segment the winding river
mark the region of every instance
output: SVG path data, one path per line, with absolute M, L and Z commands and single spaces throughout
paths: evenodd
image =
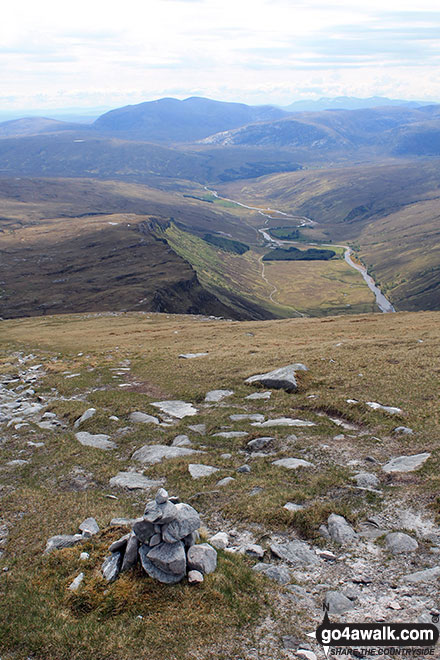
M 264 225 L 257 229 L 267 242 L 278 247 L 296 243 L 293 241 L 284 241 L 273 239 L 267 230 L 267 226 L 268 220 L 278 219 L 269 213 L 274 213 L 287 219 L 299 220 L 301 224 L 297 225 L 298 228 L 318 224 L 318 223 L 304 216 L 291 216 L 284 212 L 274 209 L 269 208 L 263 209 L 246 205 L 240 202 L 228 198 L 222 197 L 215 191 L 210 189 L 205 186 L 205 190 L 210 193 L 215 197 L 222 200 L 227 201 L 247 209 L 256 211 L 261 215 L 266 218 Z M 340 247 L 344 249 L 344 259 L 349 266 L 360 272 L 364 280 L 369 288 L 375 296 L 376 303 L 381 312 L 386 313 L 392 313 L 396 311 L 394 307 L 381 291 L 373 279 L 368 273 L 366 268 L 360 264 L 355 262 L 351 257 L 353 253 L 351 249 L 348 245 L 343 245 L 329 244 L 325 247 Z M 270 299 L 274 302 L 272 297 L 277 289 L 271 293 Z M 268 283 L 263 270 L 263 279 Z

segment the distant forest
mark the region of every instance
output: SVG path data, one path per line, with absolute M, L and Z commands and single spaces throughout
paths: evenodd
M 324 260 L 329 260 L 337 254 L 333 250 L 313 248 L 305 250 L 301 250 L 295 247 L 291 247 L 288 249 L 276 248 L 263 256 L 263 261 L 286 260 L 301 261 Z

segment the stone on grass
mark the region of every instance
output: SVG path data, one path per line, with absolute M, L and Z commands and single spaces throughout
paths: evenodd
M 90 408 L 84 412 L 81 416 L 81 417 L 76 420 L 74 424 L 74 428 L 78 428 L 81 424 L 94 416 L 96 412 L 96 408 Z
M 283 467 L 289 469 L 296 469 L 300 467 L 315 467 L 312 463 L 303 459 L 291 458 L 286 458 L 280 459 L 271 463 L 276 466 Z
M 190 585 L 194 585 L 202 583 L 204 581 L 204 577 L 202 573 L 196 570 L 190 570 L 188 573 L 188 582 Z
M 208 355 L 208 353 L 204 352 L 200 352 L 198 353 L 191 353 L 179 354 L 179 356 L 178 357 L 182 359 L 193 359 L 203 357 Z
M 236 480 L 232 477 L 226 477 L 217 482 L 216 487 L 223 487 Z
M 291 578 L 289 570 L 286 566 L 279 565 L 273 564 L 259 563 L 252 567 L 255 571 L 263 574 L 267 577 L 277 582 L 282 585 L 284 585 L 290 582 Z
M 252 440 L 247 443 L 247 447 L 248 447 L 250 451 L 258 451 L 264 448 L 274 440 L 274 438 L 272 437 L 260 437 Z
M 317 425 L 310 421 L 294 418 L 290 418 L 284 417 L 265 421 L 266 422 L 253 422 L 251 425 L 255 427 L 265 428 L 272 427 L 284 426 L 293 427 L 309 427 Z
M 304 509 L 304 506 L 302 505 L 296 504 L 291 502 L 287 502 L 283 507 L 285 509 L 292 512 L 300 511 L 300 510 Z
M 328 610 L 328 614 L 333 614 L 340 615 L 354 608 L 353 602 L 343 594 L 337 591 L 330 591 L 326 593 L 324 600 L 324 604 Z
M 440 577 L 440 566 L 436 566 L 431 568 L 405 575 L 402 579 L 406 582 L 417 584 L 418 583 L 431 583 L 436 580 Z
M 213 433 L 213 437 L 221 437 L 225 439 L 229 439 L 245 437 L 249 435 L 247 432 L 239 431 L 226 431 L 222 432 L 218 432 L 214 434 Z
M 219 468 L 202 464 L 189 464 L 188 469 L 193 479 L 197 479 L 210 476 L 211 475 L 219 470 Z
M 353 478 L 356 482 L 357 486 L 361 488 L 371 489 L 375 489 L 380 486 L 380 482 L 378 478 L 374 474 L 365 472 L 357 473 Z
M 261 414 L 255 413 L 257 414 L 233 414 L 229 416 L 230 420 L 234 422 L 247 421 L 258 422 L 262 422 L 265 420 L 265 416 Z
M 98 525 L 96 521 L 93 517 L 90 517 L 85 520 L 79 525 L 79 530 L 85 535 L 91 536 L 97 534 L 100 530 Z
M 205 402 L 210 402 L 215 403 L 220 402 L 224 399 L 233 395 L 235 391 L 231 390 L 223 390 L 213 390 L 207 393 L 205 397 Z
M 217 552 L 213 547 L 206 543 L 203 543 L 198 545 L 194 545 L 189 548 L 187 556 L 188 562 L 188 566 L 190 570 L 197 570 L 206 575 L 215 571 L 217 564 Z
M 76 439 L 83 445 L 105 450 L 115 449 L 117 446 L 114 442 L 109 440 L 109 436 L 105 434 L 96 434 L 94 435 L 87 432 L 77 432 L 75 435 Z
M 86 552 L 82 552 L 81 554 L 80 552 L 80 557 L 79 557 L 81 561 L 84 561 L 89 559 L 90 558 L 90 554 Z
M 413 429 L 403 426 L 399 426 L 394 429 L 393 428 L 393 433 L 397 435 L 409 435 L 413 434 Z
M 158 463 L 165 459 L 179 458 L 184 456 L 188 456 L 200 452 L 197 450 L 185 447 L 171 447 L 167 445 L 146 445 L 135 451 L 132 457 L 133 459 L 145 464 L 153 465 Z
M 190 446 L 191 442 L 188 436 L 183 434 L 176 436 L 173 441 L 172 444 L 173 447 L 179 447 Z
M 297 390 L 297 386 L 296 373 L 299 371 L 307 371 L 307 367 L 305 365 L 298 363 L 288 365 L 263 374 L 254 375 L 246 379 L 244 383 L 252 385 L 252 384 L 261 385 L 273 389 L 283 389 L 288 392 L 293 392 Z
M 271 391 L 268 391 L 264 392 L 256 392 L 252 394 L 246 396 L 245 398 L 251 400 L 267 400 L 271 398 L 272 393 Z
M 110 583 L 114 581 L 118 576 L 120 572 L 122 561 L 122 553 L 117 551 L 116 551 L 106 558 L 103 563 L 101 568 L 104 578 Z
M 48 539 L 44 553 L 47 554 L 51 553 L 54 550 L 71 547 L 84 540 L 83 534 L 76 534 L 74 535 L 56 535 Z
M 410 536 L 404 533 L 398 532 L 393 532 L 386 535 L 385 540 L 387 547 L 393 555 L 410 552 L 414 552 L 418 547 L 417 541 Z
M 294 565 L 305 564 L 319 564 L 319 559 L 316 554 L 308 545 L 308 544 L 302 541 L 295 540 L 285 543 L 273 543 L 270 547 L 271 552 L 277 557 Z
M 136 535 L 132 532 L 129 536 L 126 546 L 124 555 L 121 567 L 121 572 L 125 572 L 137 564 L 138 552 L 140 542 Z
M 385 406 L 376 402 L 366 402 L 366 405 L 373 409 L 374 410 L 382 410 L 391 414 L 397 414 L 402 412 L 401 408 L 389 406 Z
M 206 433 L 206 425 L 204 424 L 197 424 L 195 425 L 189 425 L 188 428 L 190 430 L 201 435 L 205 435 Z
M 200 526 L 200 519 L 199 515 L 195 509 L 186 503 L 180 503 L 175 505 L 177 510 L 177 515 L 176 519 L 162 527 L 162 539 L 168 543 L 173 543 L 182 539 L 198 529 Z
M 81 572 L 72 582 L 69 586 L 68 589 L 72 591 L 77 591 L 80 585 L 84 578 L 84 573 Z
M 159 419 L 153 416 L 143 412 L 135 411 L 130 414 L 129 417 L 130 421 L 134 423 L 155 424 L 159 424 Z
M 164 480 L 152 480 L 140 473 L 134 472 L 119 472 L 116 476 L 112 477 L 109 482 L 112 487 L 126 488 L 129 490 L 147 490 L 160 487 Z
M 239 473 L 249 473 L 251 472 L 251 468 L 249 465 L 245 464 L 241 466 L 235 470 Z
M 209 544 L 210 544 L 217 549 L 221 549 L 222 550 L 226 548 L 228 544 L 229 540 L 228 534 L 224 532 L 218 532 L 218 533 L 208 539 Z
M 151 405 L 157 408 L 162 412 L 176 418 L 181 419 L 187 416 L 192 416 L 197 415 L 198 411 L 192 404 L 179 400 L 172 400 L 168 401 L 162 401 L 151 403 Z
M 327 525 L 329 534 L 332 540 L 339 544 L 352 543 L 358 536 L 352 526 L 348 523 L 344 517 L 336 514 L 331 514 L 328 519 Z
M 397 457 L 391 460 L 386 464 L 382 468 L 382 470 L 388 473 L 397 472 L 410 472 L 415 470 L 423 464 L 431 455 L 430 453 L 422 453 L 418 454 L 409 456 L 403 456 Z
M 172 544 L 162 542 L 151 549 L 147 554 L 148 559 L 158 568 L 164 572 L 179 575 L 186 573 L 186 556 L 183 543 L 180 541 Z

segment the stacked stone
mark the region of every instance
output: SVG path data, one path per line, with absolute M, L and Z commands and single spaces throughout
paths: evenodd
M 163 583 L 171 584 L 178 583 L 187 575 L 190 583 L 202 582 L 204 575 L 214 571 L 217 564 L 217 554 L 215 548 L 205 543 L 195 545 L 199 537 L 200 517 L 196 510 L 188 504 L 171 502 L 166 489 L 160 488 L 156 495 L 155 500 L 149 501 L 146 505 L 143 517 L 134 522 L 131 532 L 112 544 L 109 549 L 111 553 L 105 560 L 102 566 L 103 576 L 110 582 L 116 579 L 119 573 L 127 570 L 135 565 L 139 558 L 143 568 L 149 576 Z

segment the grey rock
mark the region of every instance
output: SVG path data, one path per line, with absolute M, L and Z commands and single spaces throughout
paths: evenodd
M 152 480 L 140 473 L 134 472 L 119 472 L 116 476 L 111 478 L 109 482 L 112 487 L 126 488 L 130 490 L 148 490 L 160 487 L 164 480 Z
M 180 575 L 186 572 L 186 557 L 184 545 L 181 541 L 171 544 L 162 542 L 151 549 L 147 554 L 147 558 L 158 568 L 166 573 L 171 573 L 176 575 Z
M 282 585 L 284 585 L 290 582 L 291 578 L 289 570 L 287 567 L 274 564 L 259 563 L 252 567 L 256 572 L 263 573 L 267 577 L 277 582 Z
M 265 552 L 261 545 L 255 544 L 250 544 L 245 547 L 245 554 L 253 558 L 259 559 L 263 559 Z
M 288 392 L 293 392 L 297 390 L 297 386 L 296 373 L 299 371 L 307 371 L 307 367 L 301 363 L 296 363 L 262 374 L 255 375 L 250 377 L 245 380 L 245 384 L 256 384 L 275 389 L 283 389 Z
M 90 554 L 86 552 L 82 552 L 81 554 L 80 552 L 80 560 L 84 561 L 89 559 L 90 558 Z
M 223 487 L 236 480 L 232 477 L 225 477 L 216 483 L 216 487 Z
M 201 352 L 197 353 L 192 353 L 180 354 L 178 357 L 182 359 L 193 359 L 203 357 L 208 355 L 208 353 L 204 352 Z
M 282 426 L 295 427 L 309 427 L 317 425 L 310 421 L 294 418 L 283 417 L 270 420 L 263 422 L 253 422 L 252 426 L 261 428 L 276 427 Z
M 112 518 L 110 522 L 110 526 L 115 526 L 130 527 L 135 523 L 143 519 L 138 519 L 118 518 Z
M 239 431 L 226 431 L 222 432 L 218 432 L 214 434 L 213 433 L 213 437 L 221 437 L 227 439 L 239 438 L 248 436 L 249 435 L 247 432 Z
M 187 555 L 188 563 L 189 570 L 197 570 L 206 575 L 215 571 L 217 564 L 217 553 L 215 549 L 207 543 L 202 543 L 204 544 L 195 545 L 189 548 Z
M 206 433 L 206 425 L 204 424 L 197 424 L 195 425 L 189 425 L 188 428 L 190 430 L 201 435 L 205 435 Z
M 283 648 L 291 650 L 297 650 L 300 646 L 300 641 L 298 638 L 291 635 L 284 635 L 282 638 Z
M 336 591 L 330 591 L 325 594 L 324 602 L 325 606 L 329 608 L 328 610 L 329 614 L 333 614 L 340 615 L 354 608 L 353 602 L 345 596 L 340 592 Z
M 219 470 L 219 468 L 207 465 L 201 464 L 188 464 L 188 470 L 191 475 L 193 479 L 197 479 L 210 476 L 211 475 Z
M 96 413 L 96 409 L 94 408 L 90 408 L 84 412 L 81 416 L 81 417 L 76 420 L 74 424 L 74 428 L 78 428 L 82 423 L 93 417 Z
M 252 451 L 258 451 L 264 448 L 274 440 L 274 438 L 272 437 L 260 437 L 252 440 L 247 443 L 247 447 Z
M 229 540 L 228 534 L 224 532 L 218 532 L 218 533 L 214 535 L 208 539 L 209 544 L 213 546 L 214 548 L 223 550 L 227 547 Z
M 119 539 L 115 541 L 110 545 L 109 550 L 112 553 L 117 551 L 121 551 L 121 552 L 125 551 L 126 546 L 129 539 L 131 535 L 131 533 L 127 533 Z
M 159 488 L 159 489 L 156 494 L 155 500 L 158 505 L 163 504 L 167 502 L 169 498 L 168 492 L 163 488 Z
M 339 544 L 344 544 L 353 542 L 358 536 L 351 525 L 347 522 L 345 518 L 336 514 L 331 514 L 328 519 L 328 531 L 332 540 Z
M 161 507 L 157 504 L 155 500 L 147 502 L 145 507 L 143 519 L 150 523 L 155 523 L 162 518 L 162 511 Z
M 265 420 L 265 416 L 261 414 L 234 414 L 230 415 L 230 420 L 234 422 L 247 421 L 258 422 L 262 422 Z
M 283 467 L 289 469 L 296 469 L 300 467 L 315 467 L 312 463 L 303 459 L 291 458 L 283 458 L 285 459 L 280 459 L 273 462 L 272 464 L 278 466 Z
M 270 545 L 271 552 L 277 557 L 294 565 L 307 564 L 319 564 L 319 559 L 316 554 L 305 542 L 295 540 L 287 543 L 274 543 Z
M 268 391 L 264 392 L 256 392 L 252 394 L 246 396 L 245 398 L 251 400 L 267 400 L 271 398 L 272 393 L 271 391 Z
M 91 536 L 97 534 L 100 530 L 100 529 L 96 521 L 93 517 L 90 517 L 85 520 L 79 525 L 79 530 L 85 534 L 87 534 Z
M 133 525 L 133 531 L 142 543 L 147 543 L 154 534 L 155 532 L 153 524 L 141 518 L 136 521 Z
M 73 535 L 56 535 L 48 539 L 44 553 L 44 554 L 48 554 L 55 550 L 74 546 L 84 540 L 83 534 L 77 534 Z
M 321 536 L 326 539 L 328 540 L 332 540 L 331 539 L 328 529 L 326 525 L 323 524 L 319 526 L 318 530 Z
M 385 406 L 376 402 L 366 402 L 366 405 L 375 410 L 380 410 L 386 412 L 390 414 L 398 414 L 402 412 L 402 410 L 401 409 L 397 407 Z
M 251 468 L 250 466 L 245 464 L 245 465 L 240 466 L 236 471 L 239 473 L 249 473 L 251 472 Z
M 114 552 L 105 559 L 103 563 L 101 568 L 104 578 L 110 583 L 116 580 L 120 572 L 122 561 L 122 552 Z
M 77 591 L 80 585 L 84 579 L 84 573 L 81 572 L 72 582 L 69 586 L 68 589 L 72 591 Z
M 153 564 L 147 556 L 150 551 L 149 546 L 141 544 L 139 548 L 139 555 L 143 569 L 152 578 L 166 584 L 175 584 L 181 581 L 185 577 L 185 572 L 179 575 L 165 572 Z
M 190 446 L 191 442 L 188 436 L 183 434 L 176 436 L 173 441 L 172 444 L 173 447 L 179 447 Z
M 362 472 L 355 475 L 354 478 L 358 487 L 370 489 L 375 489 L 380 486 L 380 482 L 378 478 L 374 474 L 366 472 Z
M 413 434 L 413 429 L 403 426 L 399 426 L 394 429 L 393 428 L 393 433 L 397 435 L 409 435 Z
M 159 419 L 153 416 L 146 413 L 139 411 L 135 411 L 137 412 L 132 412 L 129 416 L 130 421 L 134 423 L 155 424 L 159 424 Z
M 304 506 L 302 505 L 296 504 L 291 502 L 287 502 L 283 507 L 285 509 L 292 512 L 300 511 L 300 510 L 304 509 Z
M 170 523 L 163 526 L 162 529 L 162 537 L 165 542 L 170 543 L 174 543 L 180 540 L 199 529 L 200 525 L 200 519 L 199 515 L 195 509 L 186 503 L 180 503 L 175 505 L 177 510 L 177 518 Z
M 183 542 L 186 550 L 187 550 L 194 545 L 200 541 L 200 535 L 198 531 L 193 532 L 182 539 Z
M 124 572 L 130 569 L 137 564 L 138 556 L 138 551 L 140 543 L 138 538 L 133 532 L 129 536 L 126 546 L 121 568 L 121 572 Z
M 161 525 L 169 523 L 174 520 L 175 520 L 177 516 L 177 512 L 176 505 L 170 501 L 167 501 L 158 505 L 159 509 L 160 509 L 161 513 L 160 523 Z
M 202 573 L 196 570 L 190 570 L 188 574 L 188 583 L 192 585 L 200 584 L 204 581 L 204 577 Z
M 431 583 L 436 580 L 440 577 L 440 566 L 436 566 L 431 568 L 405 575 L 402 579 L 406 582 L 417 584 L 418 583 Z
M 181 419 L 187 416 L 192 416 L 197 415 L 198 411 L 192 404 L 179 400 L 172 400 L 168 401 L 162 401 L 151 403 L 151 405 L 157 408 L 166 414 L 176 418 Z
M 206 394 L 205 398 L 205 402 L 209 402 L 216 403 L 221 401 L 228 397 L 232 396 L 235 392 L 232 390 L 212 390 Z
M 221 454 L 220 457 L 221 458 L 225 460 L 229 460 L 228 459 L 232 458 L 232 454 L 228 453 L 223 453 L 225 454 Z
M 423 453 L 409 456 L 401 456 L 393 459 L 386 464 L 382 467 L 383 471 L 388 473 L 397 472 L 410 472 L 415 470 L 423 464 L 431 455 L 430 453 Z
M 117 446 L 114 442 L 109 440 L 110 436 L 103 434 L 97 434 L 93 435 L 87 432 L 77 432 L 75 435 L 76 439 L 83 445 L 92 447 L 104 450 L 108 450 L 116 448 Z
M 418 547 L 417 541 L 410 536 L 404 533 L 398 532 L 393 532 L 386 535 L 385 540 L 387 547 L 393 555 L 400 554 L 410 552 L 414 552 Z
M 151 549 L 152 548 L 156 546 L 162 542 L 162 537 L 160 533 L 155 533 L 151 538 L 149 541 L 149 545 Z
M 167 445 L 161 445 L 145 445 L 134 452 L 132 458 L 144 464 L 148 464 L 152 465 L 160 462 L 164 459 L 178 458 L 191 455 L 197 453 L 201 453 L 200 451 L 185 447 L 171 447 Z

